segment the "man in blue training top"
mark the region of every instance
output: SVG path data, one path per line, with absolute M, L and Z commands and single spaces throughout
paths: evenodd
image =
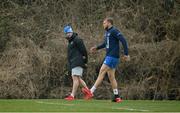
M 117 82 L 115 78 L 115 70 L 119 62 L 120 52 L 120 47 L 119 42 L 121 42 L 123 46 L 124 50 L 124 55 L 122 58 L 123 60 L 128 61 L 130 60 L 130 56 L 128 54 L 128 47 L 127 43 L 125 39 L 119 30 L 116 29 L 113 25 L 113 19 L 111 18 L 105 18 L 103 22 L 103 26 L 106 31 L 105 34 L 104 39 L 105 39 L 103 43 L 101 45 L 97 46 L 91 48 L 91 52 L 94 53 L 98 50 L 104 48 L 106 48 L 106 54 L 105 59 L 102 65 L 97 79 L 95 83 L 91 89 L 89 90 L 85 89 L 85 88 L 82 90 L 84 94 L 85 94 L 87 99 L 89 99 L 93 97 L 93 94 L 97 87 L 99 86 L 103 79 L 106 74 L 107 73 L 112 86 L 113 91 L 114 95 L 113 102 L 120 102 L 123 100 L 119 97 L 119 93 L 117 87 Z

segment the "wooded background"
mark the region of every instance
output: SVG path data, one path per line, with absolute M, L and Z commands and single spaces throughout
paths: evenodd
M 102 42 L 104 33 L 102 22 L 104 18 L 110 16 L 114 18 L 115 26 L 123 33 L 127 40 L 129 45 L 129 51 L 131 58 L 131 62 L 121 62 L 117 69 L 116 76 L 121 95 L 125 99 L 173 99 L 180 100 L 180 16 L 180 0 L 0 0 L 0 98 L 62 98 L 71 90 L 72 82 L 71 77 L 68 73 L 66 66 L 67 61 L 66 56 L 67 41 L 64 37 L 63 30 L 64 24 L 71 23 L 75 32 L 83 39 L 88 50 L 93 46 Z M 88 68 L 84 74 L 83 78 L 87 83 L 89 87 L 92 87 L 96 79 L 106 51 L 101 51 L 94 55 L 89 53 L 89 59 Z M 110 84 L 107 78 L 106 78 L 95 93 L 95 98 L 100 99 L 110 99 L 112 92 Z M 82 94 L 79 88 L 78 98 L 82 98 Z

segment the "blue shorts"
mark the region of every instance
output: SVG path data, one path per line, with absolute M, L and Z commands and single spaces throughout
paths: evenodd
M 105 64 L 109 67 L 113 69 L 115 69 L 119 63 L 119 59 L 117 58 L 112 57 L 108 56 L 106 56 L 104 61 L 103 64 Z

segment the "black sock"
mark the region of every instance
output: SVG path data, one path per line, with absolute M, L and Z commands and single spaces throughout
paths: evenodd
M 119 95 L 115 95 L 114 94 L 115 98 L 119 98 Z

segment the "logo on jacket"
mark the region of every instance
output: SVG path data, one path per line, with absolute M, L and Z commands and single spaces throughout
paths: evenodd
M 110 34 L 110 33 L 108 33 L 107 35 L 109 38 Z
M 74 42 L 72 42 L 74 41 L 70 42 L 71 46 Z

